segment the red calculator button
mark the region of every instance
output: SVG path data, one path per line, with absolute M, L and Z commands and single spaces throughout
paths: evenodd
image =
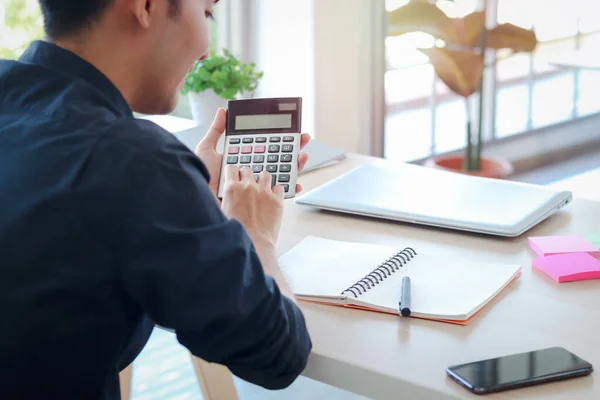
M 265 153 L 266 149 L 266 146 L 264 145 L 256 145 L 254 149 L 255 153 Z
M 248 154 L 252 153 L 252 146 L 242 146 L 241 151 L 242 154 Z
M 228 153 L 231 154 L 239 154 L 239 152 L 240 148 L 237 146 L 231 146 L 230 148 L 229 146 L 229 150 Z

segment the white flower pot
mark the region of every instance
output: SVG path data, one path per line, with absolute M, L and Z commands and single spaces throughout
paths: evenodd
M 196 123 L 200 126 L 207 128 L 211 125 L 215 117 L 219 107 L 226 108 L 227 104 L 227 101 L 218 95 L 211 89 L 198 93 L 188 93 L 192 115 Z

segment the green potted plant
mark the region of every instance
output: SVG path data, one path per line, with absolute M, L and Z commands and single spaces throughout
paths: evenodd
M 260 80 L 263 76 L 263 72 L 257 72 L 255 63 L 244 64 L 228 50 L 223 48 L 221 55 L 212 50 L 206 60 L 196 62 L 191 72 L 187 74 L 182 91 L 182 95 L 188 95 L 193 118 L 199 125 L 209 125 L 212 121 L 218 108 L 225 107 L 227 101 L 245 96 L 253 96 Z
M 412 0 L 407 4 L 389 12 L 389 36 L 402 35 L 411 32 L 425 32 L 442 41 L 443 46 L 417 49 L 428 56 L 437 76 L 453 92 L 465 99 L 467 111 L 471 109 L 470 102 L 476 99 L 478 103 L 476 115 L 468 111 L 466 131 L 466 147 L 463 156 L 442 156 L 434 157 L 426 162 L 428 166 L 474 175 L 498 178 L 503 178 L 512 173 L 513 167 L 507 160 L 482 156 L 483 108 L 484 91 L 482 83 L 485 69 L 489 67 L 487 57 L 488 49 L 503 50 L 510 52 L 531 52 L 537 47 L 537 39 L 534 32 L 511 24 L 501 24 L 489 30 L 486 26 L 487 5 L 482 11 L 477 11 L 460 18 L 451 18 L 439 8 L 437 0 Z

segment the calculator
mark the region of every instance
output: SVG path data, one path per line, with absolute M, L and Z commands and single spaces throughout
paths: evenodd
M 270 173 L 271 181 L 271 186 L 280 185 L 284 188 L 284 198 L 293 198 L 296 194 L 296 184 L 298 172 L 298 157 L 300 149 L 302 99 L 297 97 L 291 98 L 265 98 L 233 100 L 228 101 L 224 149 L 218 193 L 218 197 L 222 200 L 225 176 L 224 170 L 229 165 L 235 165 L 239 168 L 247 167 L 252 169 L 256 181 L 261 172 L 265 170 Z

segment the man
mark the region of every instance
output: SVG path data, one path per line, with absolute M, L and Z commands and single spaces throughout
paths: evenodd
M 0 399 L 119 399 L 119 372 L 131 363 L 143 348 L 155 324 L 174 330 L 180 343 L 205 360 L 226 365 L 236 376 L 270 389 L 286 388 L 304 369 L 312 345 L 302 315 L 278 269 L 275 247 L 282 217 L 283 188 L 271 187 L 268 173 L 263 173 L 256 183 L 249 169 L 228 168 L 222 206 L 216 197 L 221 155 L 214 149 L 225 125 L 225 111 L 221 109 L 205 139 L 198 146 L 196 156 L 170 134 L 151 123 L 133 118 L 132 110 L 150 115 L 172 111 L 185 76 L 196 60 L 207 57 L 209 41 L 208 19 L 212 14 L 215 0 L 40 0 L 48 40 L 33 43 L 18 61 L 0 61 L 0 317 Z M 306 162 L 306 153 L 297 160 L 301 169 Z

